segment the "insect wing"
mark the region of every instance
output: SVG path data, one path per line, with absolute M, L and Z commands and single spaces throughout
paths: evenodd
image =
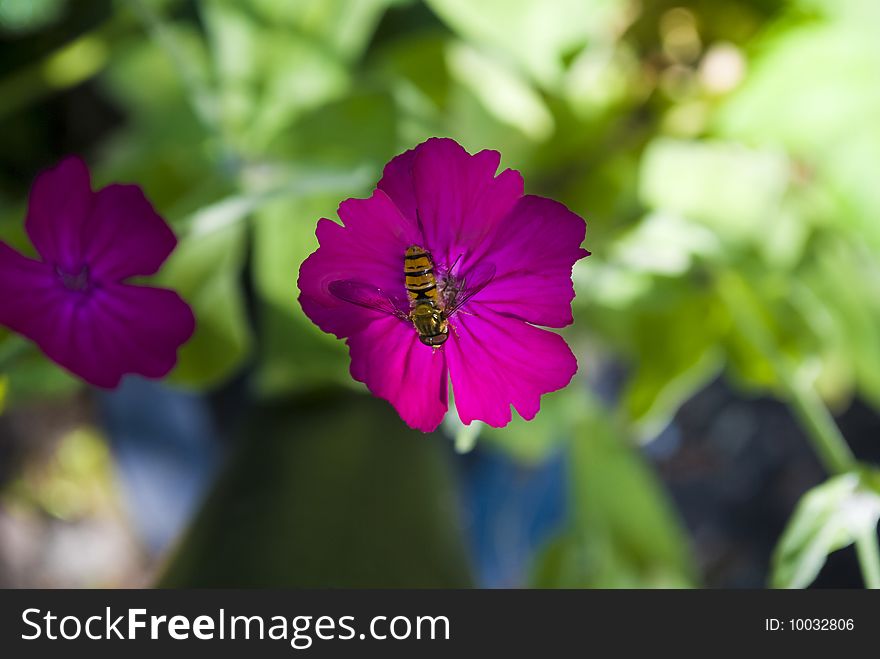
M 343 301 L 386 314 L 395 316 L 403 320 L 407 319 L 406 313 L 401 310 L 387 294 L 377 287 L 353 280 L 336 280 L 329 284 L 328 289 L 333 296 Z
M 454 291 L 452 296 L 446 306 L 446 315 L 450 316 L 457 311 L 474 296 L 481 291 L 491 282 L 494 277 L 496 272 L 496 268 L 493 264 L 486 262 L 481 262 L 475 266 L 467 276 L 463 279 L 461 287 Z

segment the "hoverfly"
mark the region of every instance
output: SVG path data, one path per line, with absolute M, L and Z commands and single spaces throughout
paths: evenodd
M 335 280 L 328 285 L 330 293 L 341 300 L 396 317 L 405 322 L 412 324 L 418 333 L 419 339 L 424 345 L 435 347 L 443 345 L 448 338 L 450 318 L 469 300 L 491 282 L 495 274 L 495 266 L 486 262 L 478 263 L 466 278 L 456 277 L 451 272 L 455 264 L 444 272 L 435 272 L 435 264 L 429 252 L 418 245 L 412 245 L 406 251 L 404 258 L 403 282 L 408 296 L 409 308 L 405 309 L 388 293 L 378 288 L 356 280 Z

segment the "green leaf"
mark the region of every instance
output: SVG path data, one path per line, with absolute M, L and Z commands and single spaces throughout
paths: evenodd
M 717 344 L 727 327 L 727 318 L 718 300 L 708 291 L 693 290 L 671 282 L 655 286 L 650 301 L 643 304 L 636 313 L 637 321 L 632 324 L 633 342 L 630 346 L 632 373 L 628 379 L 622 405 L 628 418 L 635 422 L 642 440 L 653 438 L 666 426 L 682 404 L 719 374 L 723 364 L 723 352 Z
M 764 270 L 748 271 L 743 267 L 740 272 L 726 271 L 715 276 L 716 290 L 727 308 L 726 312 L 730 319 L 730 330 L 721 340 L 726 353 L 728 372 L 738 384 L 749 389 L 766 390 L 780 394 L 784 389 L 779 377 L 780 363 L 791 364 L 804 377 L 817 357 L 818 344 L 807 320 L 796 303 L 804 286 L 799 280 L 782 273 Z
M 798 278 L 808 292 L 793 296 L 794 300 L 821 345 L 821 369 L 817 376 L 816 388 L 835 407 L 841 407 L 849 402 L 856 384 L 862 396 L 880 408 L 880 266 L 873 255 L 861 246 L 834 236 L 827 236 L 822 243 L 822 247 Z
M 312 40 L 323 43 L 344 59 L 351 59 L 360 55 L 367 46 L 370 38 L 385 8 L 402 0 L 298 0 L 294 2 L 278 2 L 274 0 L 245 0 L 244 4 L 248 5 L 269 24 L 282 24 L 290 27 L 295 32 L 307 33 Z
M 43 400 L 66 396 L 76 391 L 82 385 L 78 379 L 46 357 L 35 344 L 21 336 L 10 332 L 0 327 L 0 414 L 3 409 L 19 403 L 36 399 Z
M 562 82 L 567 57 L 584 48 L 588 43 L 608 38 L 608 26 L 625 10 L 625 3 L 615 0 L 557 0 L 553 2 L 542 0 L 483 0 L 478 3 L 467 0 L 428 0 L 429 6 L 457 33 L 474 43 L 499 52 L 506 59 L 515 62 L 537 82 L 548 89 L 557 88 Z
M 282 199 L 265 205 L 254 217 L 254 283 L 261 299 L 260 318 L 261 358 L 256 376 L 256 387 L 261 395 L 275 396 L 316 386 L 321 387 L 330 384 L 353 384 L 348 372 L 348 353 L 343 342 L 321 331 L 304 313 L 298 301 L 297 281 L 300 265 L 318 247 L 314 229 L 319 217 L 333 217 L 342 193 L 337 192 L 300 199 Z
M 302 171 L 295 173 L 297 177 L 316 178 L 320 167 L 333 167 L 326 174 L 326 178 L 354 178 L 362 165 L 370 169 L 369 177 L 361 181 L 341 182 L 336 191 L 340 197 L 344 193 L 368 193 L 368 186 L 375 184 L 385 163 L 397 154 L 397 134 L 395 125 L 398 118 L 398 112 L 390 95 L 369 90 L 356 90 L 344 98 L 324 105 L 319 109 L 305 112 L 298 121 L 296 130 L 282 133 L 266 151 L 272 157 L 294 161 Z
M 480 441 L 485 441 L 488 446 L 501 451 L 526 464 L 537 464 L 541 462 L 571 439 L 574 429 L 586 418 L 587 414 L 584 404 L 585 390 L 577 379 L 564 389 L 541 396 L 541 409 L 536 417 L 530 421 L 525 421 L 515 413 L 512 422 L 503 428 L 482 427 L 479 437 Z
M 639 190 L 642 200 L 649 206 L 707 224 L 724 236 L 737 240 L 756 239 L 766 240 L 767 233 L 779 216 L 789 177 L 789 163 L 781 153 L 748 149 L 738 144 L 717 142 L 689 142 L 660 138 L 649 144 L 642 161 Z
M 554 119 L 541 96 L 516 72 L 477 49 L 461 44 L 452 44 L 447 50 L 447 60 L 452 74 L 475 95 L 489 112 L 500 121 L 515 127 L 534 141 L 542 141 L 551 135 L 554 129 Z
M 207 386 L 219 383 L 234 374 L 250 351 L 251 344 L 240 280 L 245 251 L 245 224 L 240 220 L 252 209 L 252 202 L 245 198 L 233 198 L 203 209 L 191 220 L 190 231 L 181 241 L 159 275 L 159 283 L 175 290 L 191 305 L 197 320 L 195 335 L 179 352 L 179 363 L 170 376 L 171 381 L 191 386 Z
M 696 261 L 716 258 L 723 250 L 722 241 L 709 229 L 676 215 L 665 212 L 652 212 L 632 229 L 619 237 L 611 247 L 611 259 L 629 271 L 643 272 L 656 275 L 676 276 L 685 274 Z
M 65 0 L 4 0 L 0 5 L 0 29 L 17 32 L 29 32 L 38 30 L 55 21 L 61 14 L 65 4 Z
M 267 3 L 232 3 L 204 0 L 203 12 L 215 63 L 224 133 L 245 153 L 259 152 L 268 147 L 291 126 L 304 111 L 316 108 L 345 94 L 351 81 L 348 59 L 362 48 L 376 21 L 384 2 L 341 3 L 283 3 L 287 7 L 273 10 Z M 342 21 L 349 28 L 346 33 L 338 31 Z M 327 38 L 331 34 L 339 38 L 335 43 Z
M 880 492 L 868 482 L 878 477 L 857 473 L 848 473 L 833 478 L 807 492 L 800 501 L 774 552 L 770 584 L 776 588 L 804 588 L 815 580 L 830 553 L 848 546 L 868 532 L 875 533 L 880 515 Z
M 721 109 L 718 125 L 723 134 L 746 140 L 785 144 L 796 152 L 823 155 L 839 141 L 846 143 L 861 139 L 865 132 L 876 133 L 876 123 L 872 119 L 880 109 L 880 88 L 875 84 L 880 67 L 880 52 L 871 21 L 857 23 L 812 21 L 793 29 L 770 31 L 770 37 L 762 43 L 762 55 L 754 60 L 745 83 Z
M 693 562 L 684 532 L 662 487 L 635 447 L 628 443 L 618 427 L 595 401 L 585 401 L 589 418 L 581 423 L 570 445 L 570 505 L 572 521 L 566 532 L 547 548 L 537 565 L 534 584 L 539 587 L 670 587 L 691 585 L 694 579 Z
M 880 75 L 880 49 L 873 26 L 880 15 L 877 3 L 870 0 L 846 0 L 839 2 L 820 0 L 800 0 L 800 4 L 810 6 L 810 18 L 797 23 L 792 19 L 767 32 L 768 36 L 758 43 L 760 55 L 749 65 L 749 75 L 743 86 L 721 107 L 716 124 L 720 134 L 745 141 L 785 145 L 798 159 L 800 180 L 825 196 L 834 206 L 823 218 L 848 229 L 875 246 L 880 245 L 880 234 L 876 220 L 880 205 L 875 176 L 870 175 L 880 147 L 880 129 L 874 118 L 880 110 L 880 87 L 875 83 Z
M 406 427 L 388 404 L 375 398 L 333 391 L 320 397 L 313 394 L 274 406 L 261 406 L 250 413 L 234 459 L 201 510 L 160 582 L 163 587 L 468 587 L 471 581 L 456 513 L 456 500 L 442 438 L 438 433 L 427 437 Z

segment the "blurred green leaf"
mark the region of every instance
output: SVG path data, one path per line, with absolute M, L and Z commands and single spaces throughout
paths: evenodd
M 771 585 L 776 588 L 804 588 L 815 580 L 830 553 L 848 546 L 867 532 L 875 533 L 880 515 L 880 492 L 877 487 L 877 475 L 847 473 L 833 478 L 807 492 L 800 501 L 774 552 L 772 571 L 770 579 Z
M 791 299 L 817 339 L 818 371 L 816 385 L 823 397 L 838 410 L 848 404 L 858 386 L 858 393 L 880 407 L 880 293 L 880 270 L 871 252 L 862 245 L 854 244 L 838 235 L 824 235 L 821 248 L 799 274 L 797 286 L 793 287 Z
M 267 396 L 277 396 L 306 388 L 331 384 L 354 384 L 348 373 L 348 356 L 346 346 L 334 337 L 319 330 L 304 314 L 298 301 L 299 293 L 297 286 L 300 264 L 318 247 L 314 229 L 320 217 L 332 217 L 343 193 L 330 193 L 299 198 L 284 198 L 265 205 L 254 217 L 254 280 L 257 292 L 263 301 L 260 311 L 260 327 L 261 357 L 256 379 L 258 392 Z
M 260 21 L 248 11 L 246 3 L 226 3 L 211 0 L 201 4 L 215 69 L 222 132 L 239 152 L 252 153 L 267 143 L 265 131 L 258 117 L 263 112 L 269 113 L 271 122 L 292 120 L 301 107 L 320 104 L 327 96 L 339 91 L 340 79 L 344 74 L 326 55 L 307 43 L 299 35 L 287 35 L 284 30 L 261 25 Z M 302 98 L 296 92 L 298 82 L 301 86 Z M 289 66 L 289 62 L 297 62 L 298 66 Z M 262 134 L 254 137 L 254 131 Z
M 47 358 L 33 343 L 21 336 L 0 327 L 0 390 L 0 412 L 5 407 L 36 399 L 42 400 L 63 397 L 76 391 L 82 386 L 79 380 Z
M 297 125 L 297 129 L 280 135 L 267 149 L 267 154 L 274 158 L 292 160 L 303 170 L 298 176 L 315 177 L 313 170 L 328 167 L 340 178 L 348 172 L 359 172 L 361 164 L 373 170 L 361 181 L 356 180 L 345 186 L 339 186 L 339 194 L 367 193 L 368 187 L 377 181 L 385 163 L 397 154 L 397 131 L 398 111 L 390 94 L 357 88 L 341 99 L 329 102 L 318 109 L 304 112 Z M 369 126 L 369 130 L 363 130 L 364 125 Z
M 173 111 L 180 119 L 192 114 L 192 109 L 185 106 L 187 94 L 205 93 L 210 81 L 210 63 L 208 50 L 200 32 L 192 25 L 182 22 L 162 21 L 161 15 L 150 13 L 148 8 L 147 16 L 151 17 L 161 29 L 161 38 L 142 40 L 129 40 L 115 47 L 113 56 L 101 83 L 126 106 L 126 110 L 141 120 L 156 115 L 166 115 Z M 205 98 L 200 101 L 206 103 L 217 100 L 212 98 Z M 165 128 L 173 131 L 179 127 L 172 125 Z M 145 79 L 151 80 L 149 85 L 142 84 Z M 182 65 L 186 71 L 179 70 Z
M 822 153 L 822 149 L 833 149 L 836 143 L 858 139 L 878 129 L 872 119 L 880 109 L 880 90 L 875 83 L 880 67 L 880 48 L 869 22 L 860 25 L 812 20 L 789 29 L 770 31 L 768 38 L 761 45 L 761 56 L 757 58 L 746 82 L 720 111 L 718 121 L 720 129 L 724 134 L 744 139 L 787 144 L 797 153 Z
M 402 0 L 298 0 L 294 2 L 278 2 L 274 0 L 247 0 L 243 3 L 248 5 L 269 24 L 283 24 L 298 32 L 307 33 L 315 43 L 321 43 L 344 59 L 353 59 L 362 53 L 385 8 L 393 4 L 399 4 Z
M 305 112 L 342 97 L 349 87 L 351 80 L 348 63 L 364 46 L 386 3 L 382 0 L 358 2 L 309 2 L 283 3 L 279 8 L 264 2 L 225 3 L 212 0 L 202 0 L 203 12 L 215 63 L 224 132 L 243 153 L 256 153 L 268 147 Z
M 579 51 L 594 40 L 600 41 L 614 38 L 607 28 L 625 10 L 625 3 L 614 0 L 486 0 L 476 3 L 465 0 L 428 0 L 429 5 L 453 30 L 474 43 L 496 51 L 504 58 L 515 62 L 536 81 L 546 88 L 553 89 L 561 84 L 567 58 Z
M 478 438 L 489 446 L 512 456 L 521 462 L 528 464 L 539 464 L 570 441 L 575 429 L 587 416 L 584 401 L 586 394 L 580 380 L 576 380 L 562 390 L 544 395 L 541 399 L 541 409 L 536 417 L 531 421 L 525 421 L 515 413 L 510 424 L 503 428 L 483 427 Z
M 653 439 L 665 427 L 682 404 L 719 374 L 723 366 L 725 353 L 721 345 L 729 330 L 730 319 L 728 313 L 703 275 L 695 274 L 686 282 L 678 278 L 654 277 L 643 281 L 628 279 L 613 285 L 614 289 L 608 292 L 609 281 L 600 282 L 605 295 L 614 294 L 615 299 L 601 301 L 603 305 L 598 312 L 587 310 L 578 315 L 577 323 L 583 315 L 606 337 L 629 371 L 620 403 L 621 420 L 633 428 L 641 440 Z M 624 268 L 612 276 L 622 278 L 631 273 Z
M 456 501 L 441 438 L 408 430 L 388 404 L 373 398 L 334 391 L 329 395 L 304 397 L 276 406 L 261 406 L 251 411 L 237 453 L 168 566 L 159 584 L 169 587 L 466 587 L 472 584 L 456 515 Z
M 254 379 L 254 389 L 261 397 L 273 398 L 333 384 L 357 388 L 362 386 L 350 378 L 348 350 L 343 342 L 320 331 L 303 313 L 297 301 L 295 283 L 290 294 L 290 303 L 280 304 L 266 301 L 259 309 L 260 323 L 259 329 L 260 357 Z
M 663 490 L 635 448 L 627 443 L 619 429 L 595 401 L 588 402 L 588 419 L 581 423 L 570 446 L 571 489 L 570 494 L 571 521 L 569 529 L 546 550 L 537 566 L 534 585 L 538 587 L 682 587 L 693 584 L 693 562 L 684 533 Z
M 486 110 L 503 122 L 510 124 L 535 141 L 546 139 L 554 131 L 554 119 L 540 95 L 514 71 L 506 68 L 500 63 L 476 49 L 462 44 L 452 44 L 447 50 L 447 59 L 450 69 L 454 76 L 479 98 Z
M 758 53 L 745 84 L 719 109 L 716 124 L 720 133 L 738 139 L 786 146 L 798 160 L 801 178 L 812 187 L 823 191 L 832 204 L 823 217 L 871 241 L 874 246 L 880 245 L 880 231 L 875 220 L 880 210 L 880 193 L 870 172 L 880 152 L 880 128 L 874 118 L 880 109 L 880 89 L 876 83 L 880 72 L 880 47 L 872 26 L 878 16 L 877 3 L 867 0 L 848 0 L 839 3 L 822 0 L 801 0 L 798 4 L 814 10 L 806 21 L 801 13 L 771 31 L 758 44 Z
M 779 364 L 791 365 L 801 378 L 812 370 L 820 354 L 820 343 L 803 313 L 801 300 L 806 288 L 799 280 L 778 272 L 752 271 L 743 269 L 739 272 L 723 271 L 715 278 L 716 288 L 730 319 L 730 329 L 721 340 L 726 353 L 728 372 L 739 385 L 747 389 L 780 393 Z
M 64 8 L 65 0 L 0 0 L 0 28 L 11 31 L 20 32 L 34 31 L 43 27 L 57 19 Z
M 643 157 L 640 182 L 640 197 L 649 206 L 704 223 L 728 239 L 741 240 L 764 240 L 781 213 L 783 196 L 789 182 L 789 169 L 785 156 L 779 152 L 751 150 L 735 143 L 705 142 L 685 142 L 662 138 L 651 143 Z
M 861 26 L 865 20 L 880 18 L 880 6 L 873 0 L 793 0 L 793 4 L 808 11 L 819 12 L 823 15 L 856 22 Z
M 245 254 L 245 224 L 239 220 L 252 209 L 247 199 L 232 199 L 204 209 L 191 220 L 191 227 L 159 274 L 159 283 L 174 289 L 192 306 L 198 322 L 194 336 L 180 351 L 178 364 L 170 377 L 173 381 L 191 386 L 207 386 L 216 384 L 234 374 L 250 351 L 252 341 L 247 321 L 240 281 Z
M 654 212 L 645 217 L 636 227 L 620 236 L 611 247 L 611 260 L 631 271 L 670 276 L 678 276 L 686 274 L 697 261 L 716 259 L 723 251 L 723 244 L 716 234 L 707 228 L 686 220 L 677 215 L 664 212 Z

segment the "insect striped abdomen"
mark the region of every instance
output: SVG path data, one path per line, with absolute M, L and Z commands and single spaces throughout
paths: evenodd
M 443 305 L 437 289 L 437 282 L 434 272 L 434 264 L 428 252 L 420 246 L 414 245 L 407 249 L 404 261 L 405 284 L 411 307 L 409 316 L 419 335 L 419 339 L 423 344 L 434 347 L 442 345 L 448 337 L 448 323 L 443 314 Z
M 438 297 L 436 279 L 434 273 L 434 266 L 430 256 L 424 249 L 418 246 L 412 246 L 406 250 L 404 271 L 405 277 L 405 284 L 411 304 L 416 304 L 420 302 L 429 302 L 434 303 Z

